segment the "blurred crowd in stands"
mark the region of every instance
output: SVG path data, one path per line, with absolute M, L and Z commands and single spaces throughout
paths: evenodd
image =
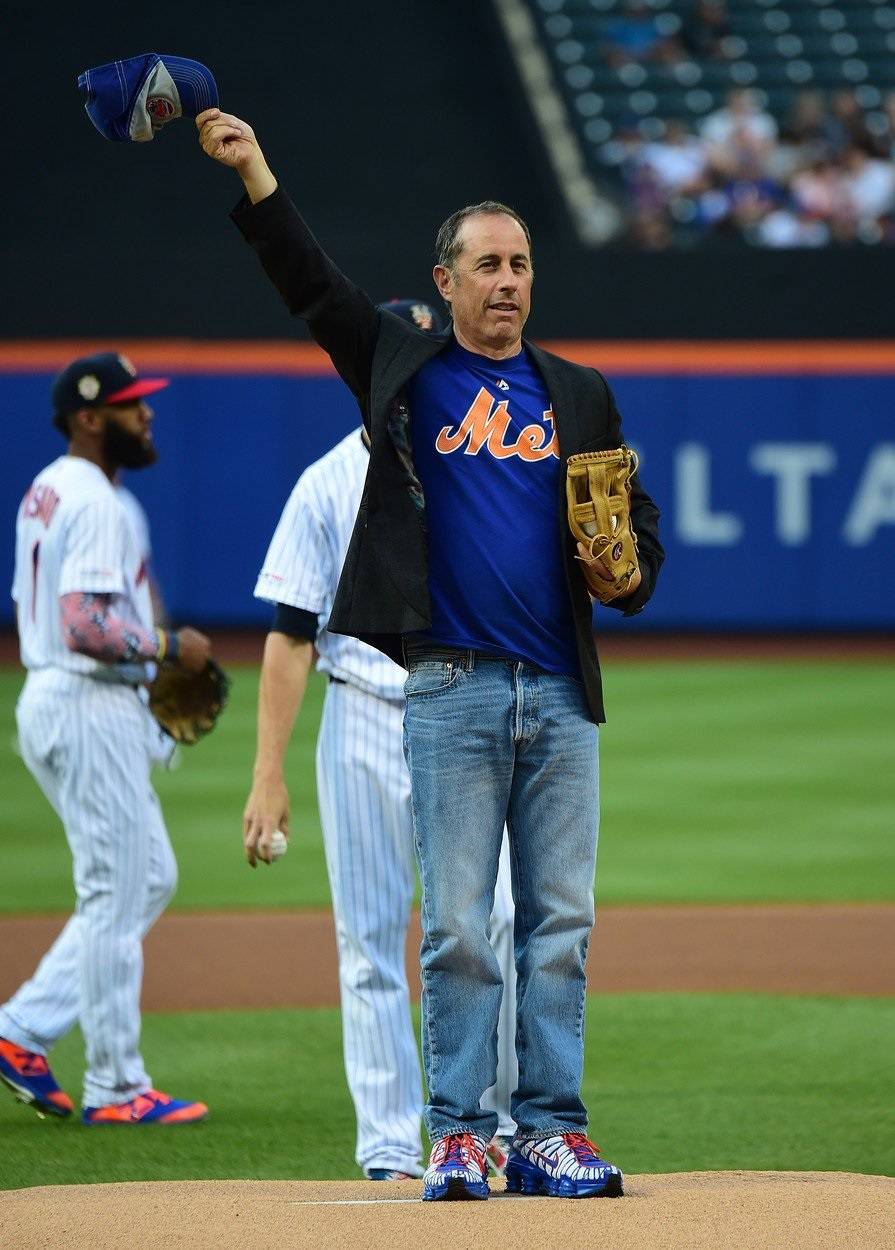
M 725 238 L 765 247 L 821 247 L 831 244 L 895 244 L 895 90 L 886 96 L 869 120 L 853 87 L 824 92 L 806 89 L 794 94 L 788 113 L 777 120 L 763 107 L 761 89 L 738 88 L 730 91 L 723 107 L 701 119 L 663 118 L 658 135 L 633 116 L 622 121 L 598 155 L 621 176 L 627 224 L 623 242 L 649 251 Z M 604 28 L 603 56 L 613 65 L 650 61 L 673 65 L 683 58 L 727 59 L 737 52 L 729 32 L 725 5 L 719 0 L 698 0 L 689 19 L 672 34 L 662 34 L 652 10 L 633 2 Z

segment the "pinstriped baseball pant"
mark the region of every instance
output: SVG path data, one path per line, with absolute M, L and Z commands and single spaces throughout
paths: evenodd
M 337 934 L 345 1066 L 357 1119 L 357 1163 L 363 1168 L 391 1168 L 420 1175 L 421 1073 L 410 1015 L 405 966 L 405 944 L 415 878 L 414 849 L 409 780 L 402 745 L 403 702 L 381 700 L 349 684 L 329 684 L 317 746 L 318 797 Z M 513 959 L 513 909 L 509 861 L 505 842 L 491 923 L 491 939 L 506 985 L 499 1026 L 497 1083 L 486 1092 L 482 1103 L 498 1114 L 498 1130 L 511 1137 L 514 1127 L 508 1108 L 517 1077 L 513 1032 L 515 1017 L 515 969 Z
M 0 1010 L 0 1036 L 43 1054 L 79 1020 L 85 1040 L 87 1063 L 82 1094 L 85 1107 L 124 1102 L 153 1086 L 139 1051 L 142 938 L 168 902 L 176 886 L 176 863 L 149 775 L 158 728 L 132 688 L 56 671 L 30 675 L 17 705 L 19 739 L 25 762 L 63 823 L 73 859 L 77 909 L 32 976 Z

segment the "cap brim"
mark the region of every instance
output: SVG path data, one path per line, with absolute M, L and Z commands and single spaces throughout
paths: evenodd
M 102 402 L 106 404 L 120 403 L 140 398 L 152 394 L 165 388 L 170 384 L 170 380 L 166 378 L 143 378 L 135 381 L 123 389 L 105 396 Z

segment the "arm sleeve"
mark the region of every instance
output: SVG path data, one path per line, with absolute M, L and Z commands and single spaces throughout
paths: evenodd
M 68 649 L 106 663 L 130 662 L 153 659 L 158 655 L 158 639 L 154 631 L 147 630 L 136 622 L 126 620 L 114 612 L 112 595 L 75 591 L 60 596 L 60 604 L 63 638 Z
M 659 509 L 643 487 L 637 471 L 631 479 L 631 526 L 638 539 L 638 558 L 641 574 L 641 584 L 631 596 L 610 602 L 607 606 L 620 611 L 627 617 L 641 612 L 652 595 L 665 554 L 659 538 Z M 618 447 L 624 442 L 621 420 L 611 389 L 604 379 L 609 407 L 609 423 L 612 436 L 611 446 Z
M 307 321 L 313 337 L 330 357 L 338 372 L 366 411 L 365 396 L 369 393 L 374 349 L 378 335 L 380 315 L 369 297 L 343 274 L 325 253 L 285 192 L 279 187 L 273 194 L 253 205 L 245 195 L 231 214 L 232 219 L 258 256 L 268 276 L 277 288 L 291 313 Z
M 307 472 L 298 481 L 289 498 L 273 536 L 254 590 L 255 597 L 277 604 L 299 609 L 318 616 L 329 611 L 334 589 L 336 571 L 333 567 L 331 536 L 326 527 Z
M 304 640 L 313 643 L 316 639 L 318 631 L 318 618 L 316 614 L 282 603 L 276 605 L 271 626 L 271 632 L 281 633 L 293 638 Z
M 116 595 L 125 593 L 124 572 L 124 536 L 121 506 L 112 495 L 88 502 L 70 518 L 65 543 L 65 552 L 60 570 L 59 593 L 60 597 L 76 591 Z

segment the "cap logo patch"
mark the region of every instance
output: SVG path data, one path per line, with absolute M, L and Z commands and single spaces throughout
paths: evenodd
M 137 377 L 137 370 L 130 360 L 122 354 L 118 354 L 118 360 L 121 365 L 131 377 Z
M 175 115 L 174 105 L 171 100 L 163 96 L 149 96 L 146 101 L 146 110 L 155 125 L 160 126 L 173 119 Z
M 79 379 L 77 386 L 78 392 L 83 399 L 89 401 L 95 400 L 100 391 L 101 387 L 99 380 L 93 374 L 88 374 Z
M 432 329 L 433 322 L 431 309 L 426 304 L 413 304 L 410 309 L 410 312 L 414 322 L 421 330 L 428 331 Z

